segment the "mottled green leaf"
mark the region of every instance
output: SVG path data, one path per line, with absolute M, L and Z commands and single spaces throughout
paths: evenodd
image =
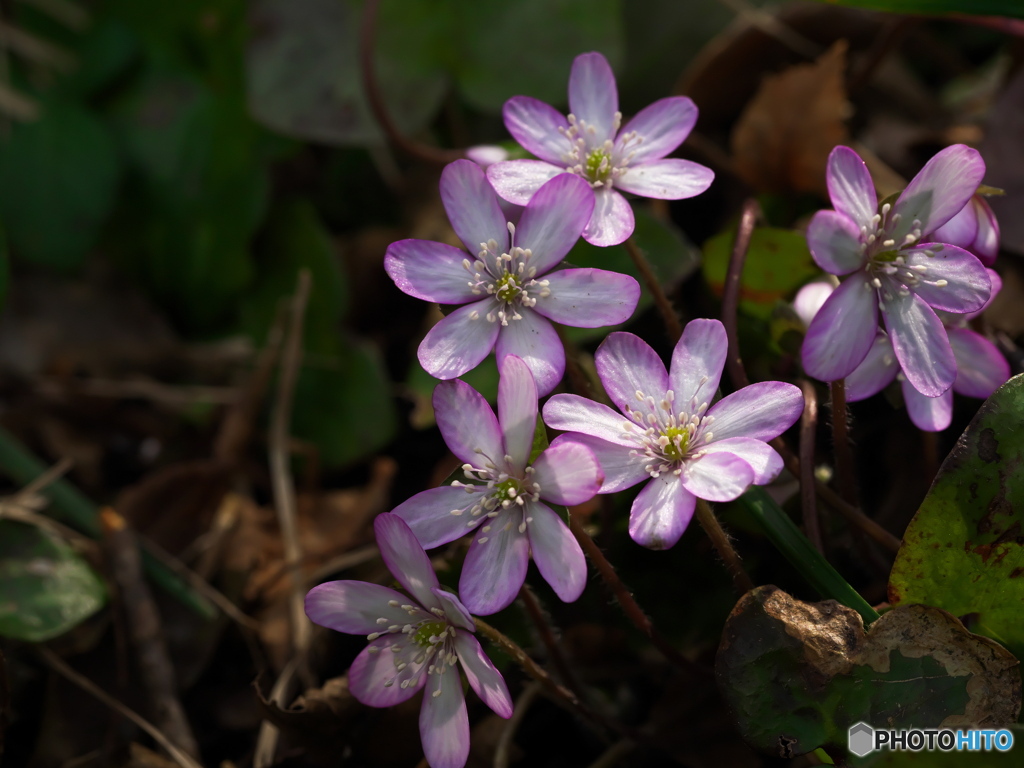
M 716 662 L 716 676 L 746 741 L 761 750 L 784 758 L 804 754 L 822 746 L 845 747 L 848 728 L 860 721 L 897 728 L 1002 727 L 1016 720 L 1022 702 L 1019 663 L 1010 653 L 990 639 L 969 633 L 955 617 L 940 609 L 923 605 L 901 606 L 885 613 L 865 632 L 859 614 L 833 601 L 806 604 L 769 585 L 751 590 L 739 602 L 726 622 Z
M 906 531 L 890 576 L 889 601 L 895 605 L 922 603 L 939 606 L 957 615 L 970 615 L 976 631 L 991 636 L 1020 657 L 1024 657 L 1024 457 L 1024 376 L 1016 376 L 1001 387 L 984 403 L 943 464 L 929 492 Z
M 776 301 L 790 298 L 799 286 L 821 273 L 812 258 L 803 235 L 787 229 L 759 228 L 754 230 L 742 273 L 739 305 L 742 310 L 754 317 L 765 320 L 769 319 Z M 729 230 L 706 241 L 703 248 L 704 258 L 704 276 L 712 290 L 721 297 L 723 291 L 736 232 Z
M 0 217 L 6 226 L 11 248 L 17 258 L 67 269 L 80 264 L 95 241 L 100 228 L 112 206 L 120 172 L 120 163 L 114 142 L 106 126 L 91 113 L 73 104 L 55 101 L 45 105 L 42 117 L 36 122 L 14 124 L 8 137 L 0 139 Z
M 50 535 L 31 525 L 0 519 L 0 635 L 30 642 L 42 642 L 64 633 L 100 609 L 107 602 L 104 584 L 83 559 L 64 541 Z

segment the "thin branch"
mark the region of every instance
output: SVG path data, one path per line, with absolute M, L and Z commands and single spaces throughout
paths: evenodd
M 143 730 L 151 737 L 183 768 L 202 768 L 201 764 L 169 740 L 165 734 L 135 712 L 108 694 L 85 677 L 76 672 L 54 653 L 44 646 L 37 645 L 36 650 L 50 667 L 73 683 L 100 700 L 104 704 L 117 712 Z
M 68 72 L 74 68 L 76 61 L 74 56 L 64 49 L 10 24 L 0 20 L 0 46 L 5 47 L 31 61 L 52 67 L 55 71 Z
M 824 555 L 825 551 L 817 509 L 814 471 L 815 441 L 818 413 L 817 395 L 814 385 L 803 379 L 800 383 L 804 399 L 804 408 L 801 420 L 799 449 L 800 453 L 800 480 L 802 511 L 802 517 L 807 536 L 818 551 Z
M 462 151 L 445 150 L 415 141 L 403 135 L 392 119 L 378 85 L 373 57 L 376 35 L 376 30 L 379 7 L 379 0 L 366 0 L 361 23 L 359 46 L 359 59 L 363 88 L 373 114 L 389 141 L 401 150 L 413 157 L 434 164 L 444 165 L 465 156 Z
M 851 448 L 849 434 L 848 413 L 845 394 L 845 379 L 839 379 L 830 383 L 833 446 L 835 458 L 837 481 L 840 493 L 846 501 L 855 506 L 858 504 L 854 460 Z
M 581 696 L 581 689 L 566 660 L 559 643 L 553 632 L 545 613 L 539 602 L 525 582 L 519 593 L 519 597 L 527 614 L 533 623 L 547 652 L 549 660 L 551 661 L 563 683 L 578 696 Z
M 728 341 L 728 350 L 726 364 L 734 389 L 741 389 L 750 383 L 745 371 L 740 353 L 738 338 L 738 306 L 743 268 L 756 222 L 760 214 L 760 207 L 755 199 L 751 198 L 744 203 L 731 254 L 723 293 L 722 306 L 723 324 L 726 330 Z
M 304 612 L 305 585 L 301 570 L 302 552 L 298 531 L 295 492 L 290 466 L 289 435 L 293 399 L 302 354 L 303 322 L 311 285 L 310 273 L 306 268 L 299 272 L 296 291 L 291 301 L 290 324 L 283 352 L 277 395 L 272 411 L 269 433 L 269 459 L 275 510 L 282 533 L 284 557 L 290 576 L 290 588 L 289 603 L 295 655 L 299 660 L 300 675 L 306 675 L 306 660 L 312 636 L 310 623 Z
M 495 749 L 493 767 L 498 768 L 508 768 L 509 762 L 509 752 L 515 735 L 526 713 L 536 698 L 541 692 L 542 686 L 539 681 L 532 681 L 523 691 L 515 703 L 512 717 L 508 720 L 502 731 Z
M 33 5 L 70 29 L 77 31 L 82 31 L 88 28 L 91 23 L 91 18 L 89 12 L 69 0 L 20 0 L 27 5 Z
M 625 248 L 639 271 L 646 287 L 653 298 L 671 341 L 674 345 L 681 337 L 683 329 L 678 316 L 662 287 L 650 264 L 631 236 L 624 243 Z
M 268 768 L 275 764 L 278 740 L 280 732 L 276 725 L 265 719 L 261 722 L 253 757 L 253 768 Z M 293 656 L 284 667 L 270 692 L 268 700 L 283 707 L 287 705 L 290 698 L 299 664 L 299 656 Z
M 721 526 L 709 505 L 704 499 L 696 498 L 696 519 L 710 539 L 713 546 L 723 561 L 732 578 L 735 590 L 742 596 L 755 587 L 742 565 L 741 559 L 732 544 L 728 535 Z

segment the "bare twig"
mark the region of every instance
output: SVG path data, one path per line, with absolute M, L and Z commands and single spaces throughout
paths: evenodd
M 743 268 L 756 222 L 761 210 L 755 199 L 750 198 L 744 203 L 731 254 L 724 287 L 722 303 L 723 324 L 726 330 L 728 341 L 728 350 L 726 364 L 734 389 L 740 389 L 750 384 L 743 365 L 738 342 L 738 305 Z
M 835 457 L 837 481 L 840 493 L 846 501 L 852 505 L 858 505 L 854 462 L 850 442 L 848 427 L 848 413 L 845 394 L 845 379 L 840 379 L 830 383 L 831 406 L 833 445 Z
M 77 31 L 85 30 L 91 23 L 90 13 L 69 0 L 20 0 L 25 4 L 32 5 L 41 10 L 70 29 Z
M 695 517 L 711 541 L 713 546 L 723 561 L 733 580 L 734 587 L 741 596 L 755 587 L 742 565 L 741 559 L 732 544 L 728 535 L 721 526 L 709 505 L 704 499 L 697 498 L 696 503 Z
M 151 737 L 183 768 L 202 768 L 201 764 L 168 739 L 166 735 L 142 717 L 108 694 L 89 680 L 75 671 L 58 656 L 44 646 L 39 645 L 35 647 L 47 665 L 76 685 L 92 695 L 139 727 Z
M 430 163 L 443 165 L 465 156 L 462 151 L 445 150 L 415 141 L 401 133 L 392 119 L 377 83 L 373 52 L 375 43 L 379 0 L 367 0 L 363 13 L 360 32 L 359 57 L 363 88 L 373 114 L 389 141 L 401 150 L 413 157 Z
M 515 735 L 526 713 L 536 698 L 543 691 L 540 681 L 534 681 L 527 685 L 515 702 L 513 714 L 504 727 L 502 731 L 495 749 L 493 767 L 498 768 L 507 768 L 509 764 L 509 752 Z
M 101 518 L 111 574 L 117 586 L 143 685 L 149 697 L 157 725 L 173 742 L 190 755 L 199 756 L 198 746 L 177 693 L 177 680 L 167 649 L 159 613 L 143 577 L 138 543 L 123 517 L 110 507 L 101 510 Z
M 266 718 L 261 724 L 253 757 L 253 768 L 268 768 L 276 762 L 276 753 L 279 734 L 279 729 Z M 271 690 L 268 700 L 283 707 L 287 705 L 292 696 L 296 674 L 299 667 L 299 658 L 296 654 L 288 661 Z
M 802 517 L 807 536 L 818 551 L 824 555 L 824 546 L 816 503 L 816 494 L 814 472 L 815 440 L 818 407 L 815 387 L 809 382 L 803 379 L 800 383 L 804 398 L 804 408 L 801 419 L 799 452 L 800 450 L 800 481 L 802 508 Z
M 0 45 L 25 58 L 40 64 L 47 65 L 60 72 L 67 72 L 75 67 L 75 58 L 66 50 L 12 25 L 0 20 Z
M 772 14 L 753 5 L 747 0 L 718 0 L 721 4 L 731 9 L 739 16 L 768 35 L 776 39 L 791 50 L 799 55 L 809 59 L 815 59 L 821 54 L 822 50 L 820 45 L 782 22 Z
M 28 500 L 41 492 L 47 487 L 65 474 L 73 467 L 74 463 L 70 458 L 64 457 L 21 489 L 9 499 L 10 503 L 16 505 L 26 504 Z
M 5 83 L 0 82 L 0 114 L 5 114 L 13 118 L 26 122 L 38 119 L 40 112 L 39 104 L 15 90 Z
M 547 652 L 549 659 L 555 667 L 562 682 L 578 696 L 581 696 L 581 689 L 566 660 L 542 607 L 530 588 L 524 583 L 519 593 L 519 597 L 527 613 L 534 625 Z
M 669 337 L 674 345 L 681 336 L 683 331 L 681 323 L 675 310 L 672 306 L 650 264 L 631 236 L 624 243 L 625 248 L 639 271 L 646 287 L 653 298 Z
M 234 402 L 237 398 L 237 391 L 231 387 L 204 386 L 198 385 L 172 385 L 161 382 L 141 379 L 121 381 L 101 378 L 77 379 L 70 381 L 49 377 L 37 379 L 36 384 L 48 392 L 63 392 L 70 390 L 74 393 L 90 397 L 120 399 L 135 398 L 147 400 L 155 403 L 172 406 L 191 406 L 197 403 L 225 404 Z

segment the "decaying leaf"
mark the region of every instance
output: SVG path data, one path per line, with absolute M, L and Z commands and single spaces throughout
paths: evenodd
M 744 111 L 732 134 L 731 143 L 737 174 L 756 190 L 772 192 L 816 192 L 826 195 L 825 172 L 828 155 L 837 144 L 849 143 L 844 122 L 850 111 L 843 80 L 846 61 L 847 42 L 840 39 L 814 63 L 794 66 L 776 75 L 766 76 L 757 94 Z
M 726 624 L 716 663 L 718 681 L 747 741 L 759 749 L 785 757 L 804 754 L 824 745 L 845 746 L 847 729 L 859 721 L 896 728 L 965 727 L 999 728 L 1015 721 L 1021 706 L 1021 680 L 1018 660 L 995 641 L 970 633 L 957 618 L 942 609 L 920 605 L 901 606 L 883 614 L 866 633 L 858 613 L 832 600 L 805 604 L 771 585 L 750 590 L 736 605 Z

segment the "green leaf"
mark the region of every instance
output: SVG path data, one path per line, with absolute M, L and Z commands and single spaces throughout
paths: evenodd
M 368 344 L 341 339 L 333 359 L 319 361 L 316 366 L 311 360 L 301 371 L 296 387 L 293 423 L 293 435 L 316 444 L 322 464 L 330 468 L 341 467 L 374 453 L 388 443 L 396 433 L 397 421 L 392 394 L 392 386 L 377 350 Z
M 333 144 L 350 145 L 380 144 L 384 138 L 364 94 L 359 63 L 359 40 L 362 3 L 351 0 L 259 0 L 252 5 L 251 21 L 253 32 L 247 54 L 249 104 L 255 119 L 286 135 Z M 453 43 L 445 30 L 447 15 L 438 0 L 406 0 L 401 3 L 382 3 L 374 55 L 377 84 L 389 113 L 399 131 L 408 135 L 421 131 L 437 112 L 444 94 L 446 79 L 433 50 Z
M 439 381 L 423 369 L 417 359 L 410 367 L 406 385 L 415 402 L 416 407 L 410 415 L 410 420 L 414 429 L 425 429 L 435 425 L 435 419 L 432 406 L 432 394 Z M 492 406 L 496 404 L 499 376 L 495 357 L 492 352 L 478 366 L 459 377 L 463 381 L 480 393 Z
M 937 608 L 922 605 L 900 606 L 885 613 L 865 632 L 857 613 L 832 601 L 810 604 L 799 601 L 770 585 L 750 590 L 736 605 L 724 628 L 716 663 L 716 677 L 746 741 L 759 749 L 785 758 L 803 754 L 822 746 L 845 746 L 848 728 L 860 721 L 894 729 L 952 727 L 981 722 L 998 727 L 1013 722 L 1019 713 L 1021 684 L 1017 659 L 991 640 L 969 633 L 954 616 Z
M 65 542 L 31 525 L 0 519 L 0 635 L 30 642 L 41 642 L 63 634 L 93 614 L 105 604 L 107 597 L 103 583 L 82 558 Z
M 120 173 L 120 164 L 115 145 L 106 127 L 91 113 L 75 105 L 55 101 L 45 106 L 43 116 L 36 122 L 14 124 L 8 138 L 0 141 L 0 217 L 6 225 L 11 248 L 17 257 L 27 261 L 68 269 L 80 264 L 95 241 L 100 228 L 112 207 Z
M 563 105 L 567 103 L 567 86 L 572 61 L 580 53 L 593 50 L 602 52 L 614 67 L 622 60 L 624 51 L 622 5 L 618 0 L 524 0 L 508 3 L 473 0 L 454 0 L 451 4 L 457 15 L 456 76 L 460 90 L 469 102 L 484 111 L 499 113 L 506 99 L 520 93 L 552 104 Z M 521 55 L 502 51 L 494 36 L 500 29 L 500 39 L 510 41 L 529 41 L 529 55 Z
M 699 252 L 685 237 L 677 227 L 654 216 L 642 207 L 634 207 L 636 226 L 633 239 L 647 258 L 661 285 L 669 292 L 697 268 L 700 258 Z M 652 305 L 653 301 L 639 272 L 624 246 L 598 247 L 580 239 L 567 256 L 566 261 L 573 266 L 604 269 L 629 275 L 637 279 L 641 287 L 641 296 L 634 316 L 638 315 Z M 577 342 L 600 338 L 623 326 L 591 328 L 564 328 L 567 337 Z
M 786 229 L 758 228 L 753 232 L 742 275 L 739 307 L 751 316 L 768 321 L 777 301 L 790 298 L 797 288 L 810 279 L 821 274 L 820 268 L 814 263 L 803 235 Z M 704 276 L 710 287 L 718 296 L 722 295 L 736 232 L 729 230 L 713 237 L 704 243 Z
M 764 489 L 756 486 L 750 488 L 739 500 L 759 525 L 763 532 L 786 559 L 822 597 L 834 599 L 844 605 L 857 611 L 867 624 L 879 619 L 879 615 L 867 602 L 831 565 L 817 550 L 783 510 L 779 507 Z
M 1001 387 L 984 403 L 943 464 L 928 494 L 906 531 L 889 578 L 889 601 L 895 605 L 922 603 L 938 606 L 956 615 L 972 615 L 974 629 L 999 641 L 1020 658 L 1024 658 L 1024 504 L 1024 376 L 1017 375 Z
M 857 7 L 903 14 L 960 14 L 1002 16 L 1024 18 L 1024 7 L 1019 0 L 818 0 L 820 2 Z

